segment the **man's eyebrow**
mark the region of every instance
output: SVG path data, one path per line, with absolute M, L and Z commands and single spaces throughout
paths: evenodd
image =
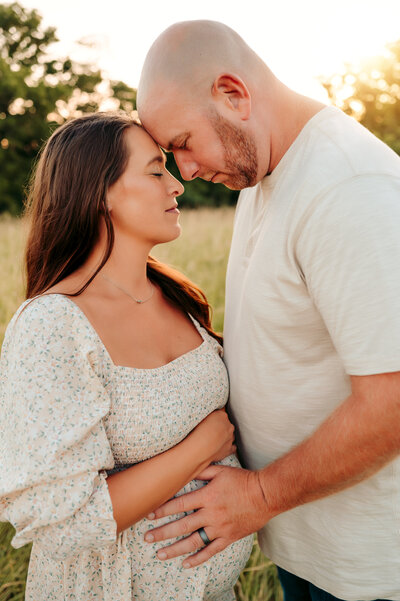
M 171 151 L 174 148 L 178 147 L 190 136 L 190 132 L 186 131 L 175 136 L 169 143 L 165 148 L 167 151 Z
M 154 157 L 147 163 L 146 167 L 147 167 L 153 163 L 157 162 L 158 163 L 164 164 L 166 162 L 166 158 L 164 153 L 161 154 L 163 155 L 158 155 Z

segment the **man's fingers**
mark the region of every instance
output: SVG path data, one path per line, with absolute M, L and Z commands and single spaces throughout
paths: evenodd
M 201 538 L 198 532 L 196 531 L 191 534 L 191 535 L 168 546 L 161 549 L 157 552 L 157 557 L 162 560 L 174 558 L 186 554 L 195 552 L 204 547 L 204 543 Z
M 210 559 L 212 557 L 219 552 L 221 552 L 227 545 L 222 538 L 217 538 L 209 544 L 193 555 L 187 558 L 183 562 L 183 567 L 187 568 L 191 568 L 199 565 Z
M 221 539 L 214 540 L 208 545 L 206 547 L 197 531 L 188 537 L 158 551 L 157 553 L 157 557 L 162 560 L 170 559 L 196 551 L 194 554 L 184 559 L 183 564 L 183 568 L 189 568 L 197 566 L 203 563 L 212 557 L 217 553 L 223 550 L 228 545 Z
M 153 542 L 160 541 L 187 535 L 192 533 L 202 526 L 204 521 L 201 510 L 180 519 L 168 523 L 156 528 L 149 530 L 145 535 L 145 540 L 148 542 Z
M 179 496 L 168 501 L 162 505 L 151 514 L 147 515 L 148 519 L 158 519 L 162 517 L 188 512 L 202 507 L 202 489 L 198 489 L 198 490 Z

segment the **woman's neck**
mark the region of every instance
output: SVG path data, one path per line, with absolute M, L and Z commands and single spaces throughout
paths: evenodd
M 110 283 L 110 280 L 137 298 L 146 297 L 149 291 L 149 284 L 147 276 L 147 259 L 152 247 L 148 244 L 136 243 L 130 239 L 126 241 L 120 234 L 115 240 L 111 254 L 106 263 L 94 279 L 92 289 L 94 292 L 94 288 L 99 291 L 109 292 L 113 294 L 121 294 L 114 285 Z M 106 248 L 106 240 L 101 238 L 81 270 L 90 277 L 98 268 L 102 261 Z

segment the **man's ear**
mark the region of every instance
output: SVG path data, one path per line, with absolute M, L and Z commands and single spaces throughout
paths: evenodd
M 216 102 L 222 102 L 226 109 L 241 113 L 239 117 L 243 120 L 249 119 L 251 112 L 251 98 L 250 93 L 245 83 L 238 75 L 231 73 L 222 73 L 216 77 L 213 83 L 211 92 L 213 97 Z

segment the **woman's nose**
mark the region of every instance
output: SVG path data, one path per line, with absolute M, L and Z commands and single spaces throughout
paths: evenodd
M 180 181 L 177 178 L 173 177 L 173 194 L 175 197 L 178 196 L 182 195 L 184 191 L 184 187 Z

